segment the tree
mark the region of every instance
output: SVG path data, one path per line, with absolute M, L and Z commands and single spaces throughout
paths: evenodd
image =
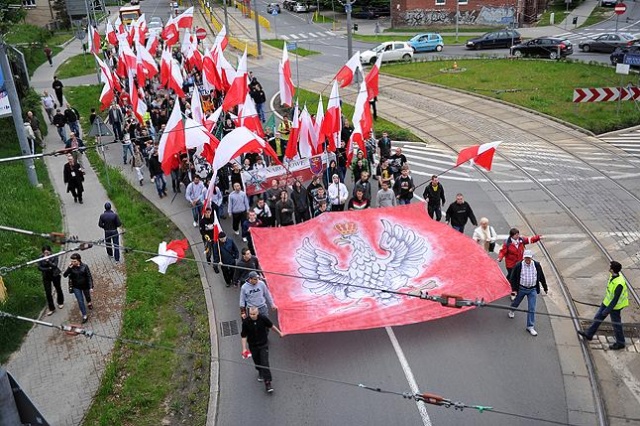
M 24 19 L 26 15 L 26 11 L 22 8 L 22 4 L 20 0 L 0 0 L 0 37 L 4 38 L 4 36 L 8 31 L 12 25 L 18 23 Z
M 52 5 L 52 9 L 55 11 L 56 19 L 60 24 L 63 29 L 71 29 L 71 22 L 67 11 L 66 0 L 53 0 Z

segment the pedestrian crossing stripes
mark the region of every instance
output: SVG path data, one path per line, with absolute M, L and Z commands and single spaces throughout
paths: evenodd
M 622 131 L 618 133 L 600 137 L 600 139 L 624 151 L 633 157 L 637 157 L 638 161 L 640 161 L 640 130 L 636 130 L 631 132 L 627 131 Z
M 279 39 L 280 38 L 286 41 L 291 40 L 304 40 L 322 38 L 337 37 L 337 34 L 331 31 L 314 31 L 316 32 L 299 33 L 291 34 L 279 35 Z
M 590 30 L 585 30 L 573 32 L 566 32 L 553 35 L 553 37 L 567 39 L 575 43 L 580 41 L 586 39 L 594 38 L 602 34 L 616 32 L 612 29 L 588 29 Z M 623 31 L 620 32 L 627 32 L 633 34 L 640 32 L 640 27 L 635 28 L 630 28 Z

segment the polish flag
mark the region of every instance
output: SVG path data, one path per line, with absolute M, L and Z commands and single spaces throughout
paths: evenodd
M 162 39 L 165 41 L 165 45 L 170 47 L 177 43 L 179 39 L 179 30 L 173 18 L 170 18 L 165 25 L 161 34 Z
M 164 131 L 160 138 L 158 149 L 158 157 L 162 164 L 162 169 L 168 176 L 172 168 L 179 163 L 178 156 L 180 152 L 186 151 L 184 126 L 182 119 L 181 111 L 179 101 L 176 99 L 173 110 L 169 118 Z
M 297 102 L 294 108 L 293 120 L 292 120 L 289 137 L 284 157 L 288 159 L 292 159 L 299 154 L 298 149 L 299 129 L 300 127 L 299 110 Z
M 115 30 L 117 33 L 117 35 L 122 34 L 125 32 L 125 27 L 122 22 L 119 16 L 118 16 L 114 22 Z M 118 43 L 111 43 L 115 45 Z
M 117 37 L 117 35 L 113 25 L 110 20 L 108 20 L 106 26 L 106 35 L 107 39 L 110 44 L 115 46 L 118 42 Z
M 238 127 L 229 133 L 221 140 L 215 155 L 212 165 L 214 172 L 214 177 L 211 182 L 215 182 L 215 172 L 227 164 L 233 159 L 245 153 L 258 153 L 262 152 L 272 157 L 277 164 L 281 164 L 275 152 L 268 143 L 245 127 Z
M 247 75 L 247 53 L 246 48 L 239 62 L 235 77 L 224 98 L 222 105 L 224 111 L 228 111 L 240 104 L 244 102 L 248 92 Z
M 145 42 L 148 29 L 146 21 L 146 17 L 144 13 L 140 15 L 140 16 L 136 22 L 136 32 L 137 40 L 140 44 L 144 45 Z
M 171 71 L 172 56 L 170 48 L 165 47 L 162 52 L 161 58 L 160 71 L 160 82 L 163 87 L 167 87 L 169 82 Z
M 216 68 L 216 65 L 213 58 L 213 51 L 207 49 L 203 57 L 202 73 L 203 77 L 203 84 L 208 91 L 214 88 L 219 88 L 223 87 L 221 79 Z
M 322 125 L 324 118 L 324 109 L 322 96 L 320 94 L 314 125 L 314 132 L 316 136 L 316 143 L 313 155 L 321 154 L 325 138 L 321 133 Z
M 311 117 L 305 105 L 300 115 L 299 146 L 299 154 L 300 158 L 308 158 L 313 155 L 317 144 L 317 138 Z
M 288 57 L 287 43 L 283 43 L 282 60 L 279 65 L 279 81 L 280 101 L 281 105 L 285 105 L 290 107 L 293 106 L 293 97 L 295 93 L 295 88 L 292 80 L 292 76 L 289 58 Z
M 340 133 L 342 125 L 341 120 L 341 111 L 339 91 L 337 81 L 334 80 L 332 89 L 327 108 L 321 128 L 321 139 L 327 138 L 329 142 L 328 151 L 335 151 L 337 139 L 336 133 Z
M 213 231 L 213 242 L 218 242 L 219 238 L 219 234 L 222 232 L 222 228 L 219 222 L 217 215 L 215 211 L 213 211 L 214 218 Z M 209 184 L 215 188 L 215 182 L 212 182 Z M 207 205 L 206 203 L 205 206 Z
M 205 120 L 204 125 L 210 133 L 218 122 L 222 113 L 222 108 L 218 107 L 214 112 L 205 118 Z
M 213 60 L 221 82 L 222 86 L 217 89 L 227 91 L 231 85 L 236 74 L 236 69 L 229 62 L 224 55 L 222 51 L 219 46 L 214 46 L 213 54 Z
M 223 25 L 221 29 L 216 36 L 214 43 L 214 46 L 218 46 L 220 47 L 220 51 L 224 51 L 226 48 L 228 44 L 228 40 L 226 27 Z
M 181 70 L 181 67 L 176 60 L 172 58 L 171 62 L 170 73 L 168 83 L 168 88 L 173 89 L 178 97 L 184 97 L 185 94 L 182 88 L 183 84 L 183 78 Z
M 137 65 L 143 69 L 143 71 L 147 78 L 151 79 L 158 74 L 158 66 L 154 58 L 144 46 L 136 41 Z M 140 79 L 140 76 L 137 77 Z
M 378 96 L 379 90 L 379 71 L 380 71 L 382 55 L 378 56 L 378 57 L 376 62 L 365 78 L 366 88 L 367 86 L 368 99 L 370 100 Z
M 104 85 L 100 96 L 101 108 L 102 111 L 108 108 L 112 102 L 114 98 L 113 81 L 113 77 L 111 71 L 105 63 L 100 59 L 98 55 L 94 54 L 94 56 L 100 68 L 100 77 L 101 81 Z
M 341 88 L 343 88 L 351 84 L 352 81 L 356 72 L 361 69 L 360 57 L 360 53 L 358 50 L 338 72 L 335 77 L 335 80 L 337 80 Z
M 129 95 L 133 111 L 140 124 L 144 124 L 144 115 L 147 111 L 147 106 L 143 99 L 140 99 L 140 91 L 136 86 L 132 74 L 129 79 L 129 89 L 130 91 Z
M 209 146 L 208 151 L 213 153 L 218 147 L 220 142 L 201 124 L 190 118 L 186 118 L 184 122 L 184 127 L 185 147 L 188 149 L 196 148 L 196 151 L 204 151 L 203 145 L 208 144 Z M 213 159 L 213 155 L 208 160 L 210 164 Z
M 99 66 L 100 70 L 101 70 L 100 79 L 102 83 L 113 85 L 113 76 L 111 71 L 107 64 L 96 54 L 94 54 L 94 57 Z
M 497 148 L 502 141 L 496 141 L 479 145 L 475 145 L 461 150 L 458 156 L 455 166 L 456 167 L 470 160 L 472 160 L 475 165 L 483 167 L 488 171 L 491 171 L 493 160 L 493 158 Z
M 101 40 L 100 35 L 97 30 L 92 25 L 88 25 L 88 41 L 90 53 L 99 54 L 101 49 Z
M 154 32 L 152 33 L 151 33 L 147 40 L 145 48 L 155 59 L 159 45 L 159 41 L 156 33 Z
M 201 100 L 200 93 L 196 86 L 193 91 L 190 104 L 191 108 L 192 117 L 197 123 L 204 124 L 205 118 Z
M 187 239 L 182 240 L 174 240 L 167 244 L 164 241 L 159 244 L 158 255 L 148 260 L 157 264 L 160 273 L 165 274 L 169 266 L 177 262 L 185 257 L 185 251 L 190 247 Z
M 194 7 L 192 6 L 187 9 L 182 13 L 176 17 L 176 21 L 178 28 L 183 28 L 187 29 L 192 27 L 193 25 L 193 19 Z
M 247 128 L 259 136 L 264 138 L 264 131 L 253 100 L 249 94 L 247 93 L 242 109 L 239 115 L 240 125 Z
M 123 62 L 125 71 L 124 75 L 119 72 L 121 77 L 126 78 L 128 73 L 135 73 L 136 69 L 137 58 L 136 55 L 131 48 L 129 43 L 125 36 L 120 35 L 119 38 L 119 62 Z M 117 71 L 121 71 L 120 63 Z
M 356 147 L 366 153 L 365 139 L 370 135 L 372 122 L 368 102 L 368 97 L 366 84 L 362 81 L 355 105 L 354 113 L 352 121 L 354 128 L 346 148 L 347 160 L 347 164 L 350 164 Z

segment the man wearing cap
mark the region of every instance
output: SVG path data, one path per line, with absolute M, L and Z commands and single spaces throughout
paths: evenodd
M 116 263 L 119 263 L 120 259 L 119 242 L 119 236 L 118 229 L 122 224 L 118 215 L 112 211 L 112 206 L 110 202 L 106 202 L 104 206 L 105 212 L 100 215 L 98 226 L 104 230 L 105 234 L 105 240 L 106 250 L 109 257 L 114 257 Z
M 219 237 L 219 242 L 213 246 L 213 259 L 214 263 L 213 268 L 215 273 L 220 273 L 218 266 L 220 265 L 221 267 L 226 287 L 230 287 L 234 272 L 232 267 L 234 267 L 239 256 L 239 251 L 234 241 L 228 238 L 225 232 L 220 232 Z
M 264 281 L 260 280 L 259 274 L 255 271 L 251 271 L 248 275 L 248 279 L 242 286 L 240 290 L 240 313 L 242 318 L 245 319 L 247 315 L 248 308 L 257 307 L 260 314 L 266 317 L 268 313 L 267 303 L 270 305 L 272 310 L 278 310 L 274 303 L 270 292 Z
M 510 278 L 512 288 L 518 288 L 517 297 L 511 303 L 511 308 L 517 308 L 526 295 L 528 303 L 527 323 L 526 330 L 533 336 L 537 336 L 537 332 L 534 327 L 535 323 L 536 297 L 540 292 L 540 284 L 544 288 L 545 294 L 548 293 L 548 289 L 543 271 L 539 262 L 533 260 L 533 254 L 531 250 L 525 250 L 524 255 L 524 259 L 515 265 Z M 508 311 L 509 318 L 514 318 L 515 315 L 513 311 Z
M 623 308 L 629 305 L 627 283 L 624 277 L 620 273 L 623 265 L 616 261 L 611 261 L 609 272 L 610 273 L 606 291 L 606 295 L 595 316 L 594 321 L 586 331 L 578 331 L 578 334 L 582 336 L 587 340 L 591 341 L 602 321 L 606 319 L 610 314 L 616 342 L 608 346 L 610 350 L 619 350 L 625 348 L 625 340 L 622 327 L 621 312 Z

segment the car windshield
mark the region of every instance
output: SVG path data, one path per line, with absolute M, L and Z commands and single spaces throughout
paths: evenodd
M 384 50 L 385 49 L 387 45 L 383 44 L 380 45 L 371 50 L 373 52 L 378 53 Z

